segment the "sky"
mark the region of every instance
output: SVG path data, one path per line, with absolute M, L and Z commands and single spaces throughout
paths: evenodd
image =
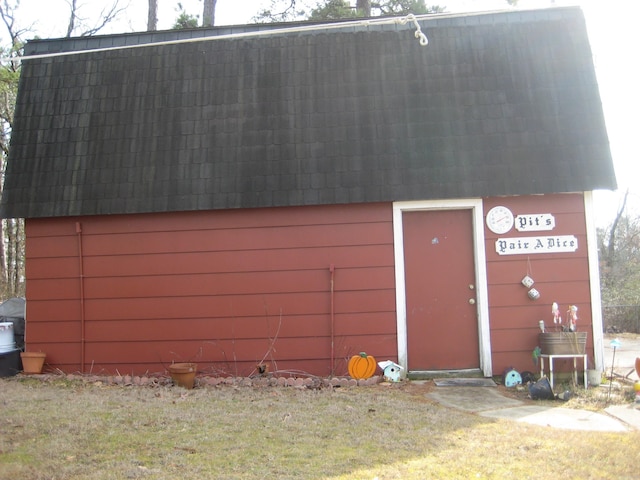
M 639 122 L 636 115 L 640 112 L 640 42 L 635 32 L 640 15 L 640 0 L 520 0 L 515 8 L 524 9 L 577 5 L 581 7 L 585 15 L 618 183 L 617 192 L 599 191 L 594 193 L 596 222 L 598 226 L 607 226 L 615 215 L 625 191 L 630 190 L 630 206 L 634 214 L 640 215 L 640 155 L 635 144 Z M 16 16 L 20 28 L 29 28 L 32 34 L 26 33 L 24 39 L 32 38 L 35 34 L 42 38 L 55 38 L 64 36 L 68 22 L 69 0 L 20 0 L 20 6 Z M 250 23 L 261 7 L 268 5 L 269 0 L 217 0 L 216 25 L 228 25 Z M 128 6 L 126 14 L 100 33 L 117 33 L 146 30 L 148 0 L 119 0 Z M 452 13 L 512 9 L 505 0 L 427 0 L 426 4 L 446 6 L 446 11 Z M 178 15 L 177 8 L 178 0 L 159 0 L 158 29 L 170 28 Z M 101 7 L 111 4 L 113 0 L 78 0 L 82 6 L 79 12 L 81 17 L 94 18 L 99 14 Z M 202 16 L 202 0 L 180 0 L 187 13 Z M 3 44 L 6 44 L 6 36 L 2 30 Z

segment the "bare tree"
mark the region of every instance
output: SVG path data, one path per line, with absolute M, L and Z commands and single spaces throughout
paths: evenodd
M 356 6 L 356 10 L 359 16 L 370 17 L 371 15 L 371 0 L 357 0 Z
M 9 148 L 9 139 L 11 134 L 14 110 L 20 72 L 20 59 L 23 44 L 22 37 L 25 33 L 31 31 L 31 27 L 19 29 L 16 14 L 21 0 L 0 0 L 0 18 L 12 43 L 9 47 L 0 49 L 4 58 L 16 59 L 0 66 L 0 195 L 2 192 Z M 23 296 L 25 292 L 24 255 L 25 243 L 24 223 L 23 219 L 2 219 L 0 223 L 0 297 Z M 122 6 L 123 0 L 115 0 L 108 6 L 103 9 L 97 21 L 91 25 L 87 19 L 80 16 L 79 12 L 88 0 L 84 4 L 78 0 L 67 0 L 70 7 L 69 20 L 66 31 L 66 36 L 77 35 L 83 36 L 95 34 L 103 28 L 125 10 L 126 6 Z
M 7 49 L 2 49 L 2 55 L 17 59 L 0 66 L 0 174 L 2 181 L 0 185 L 0 195 L 2 191 L 7 157 L 9 150 L 9 140 L 11 133 L 16 95 L 20 70 L 19 58 L 22 53 L 22 43 L 21 36 L 29 29 L 21 29 L 17 27 L 15 12 L 19 5 L 19 0 L 12 2 L 4 0 L 0 4 L 0 16 L 11 40 L 11 46 Z M 25 288 L 24 281 L 24 223 L 22 219 L 2 219 L 0 226 L 0 297 L 5 298 L 24 295 Z
M 66 34 L 67 37 L 76 36 L 89 36 L 94 35 L 101 31 L 107 25 L 114 20 L 128 8 L 128 2 L 125 6 L 120 0 L 115 0 L 109 5 L 102 9 L 95 23 L 91 24 L 88 18 L 79 16 L 79 12 L 86 3 L 78 3 L 78 0 L 66 0 L 70 8 L 69 21 Z
M 15 0 L 13 3 L 8 0 L 3 0 L 0 4 L 0 15 L 10 37 L 12 47 L 16 52 L 22 45 L 21 35 L 28 31 L 28 29 L 21 29 L 17 27 L 15 15 L 15 11 L 19 6 L 20 0 Z
M 24 242 L 25 238 L 24 231 L 24 221 L 21 219 L 3 219 L 3 228 L 6 239 L 5 266 L 3 282 L 2 294 L 5 298 L 17 296 L 24 296 L 25 292 L 24 263 Z
M 211 26 L 215 26 L 215 12 L 216 8 L 217 0 L 204 0 L 203 9 L 203 17 L 202 22 L 204 27 Z
M 605 305 L 640 305 L 640 216 L 636 213 L 630 211 L 629 204 L 630 191 L 626 191 L 615 217 L 610 225 L 606 228 L 598 228 L 598 243 L 600 266 L 600 273 L 603 301 Z
M 71 9 L 68 26 L 67 28 L 66 37 L 71 37 L 73 32 L 75 28 L 77 5 L 77 0 L 70 0 L 70 5 Z
M 620 207 L 610 227 L 609 232 L 608 244 L 606 252 L 605 260 L 608 268 L 613 269 L 615 268 L 616 258 L 616 237 L 618 233 L 618 227 L 625 212 L 629 194 L 629 190 L 627 189 Z
M 157 0 L 148 0 L 148 12 L 147 31 L 153 31 L 157 30 L 157 6 L 158 8 Z
M 352 0 L 315 0 L 315 6 L 312 6 L 313 0 L 271 0 L 269 7 L 262 10 L 252 19 L 257 22 L 280 22 L 309 19 L 314 20 L 331 20 L 329 19 L 396 15 L 441 13 L 445 11 L 445 7 L 437 6 L 428 6 L 424 0 L 356 0 L 354 9 Z
M 291 0 L 271 0 L 269 7 L 262 10 L 252 19 L 257 22 L 284 22 L 299 19 L 306 15 L 305 11 L 299 8 L 304 8 L 303 1 Z

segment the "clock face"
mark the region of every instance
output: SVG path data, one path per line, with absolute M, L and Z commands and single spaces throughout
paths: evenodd
M 501 206 L 495 206 L 487 214 L 486 221 L 487 227 L 493 232 L 499 234 L 503 234 L 511 230 L 514 224 L 514 217 L 511 211 L 507 207 Z

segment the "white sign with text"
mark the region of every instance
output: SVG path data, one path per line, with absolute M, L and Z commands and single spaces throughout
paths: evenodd
M 555 226 L 555 217 L 549 213 L 544 214 L 525 214 L 516 216 L 515 221 L 515 228 L 519 231 L 547 231 L 552 230 Z
M 501 238 L 495 241 L 495 246 L 496 252 L 500 255 L 531 254 L 573 252 L 577 250 L 578 246 L 578 241 L 576 237 L 572 235 L 560 235 L 558 236 L 522 237 L 518 238 Z

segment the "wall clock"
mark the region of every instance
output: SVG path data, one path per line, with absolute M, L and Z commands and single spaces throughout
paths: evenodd
M 487 212 L 486 221 L 487 227 L 493 232 L 497 234 L 503 234 L 511 230 L 514 224 L 514 217 L 511 211 L 507 207 L 501 206 L 495 206 Z

